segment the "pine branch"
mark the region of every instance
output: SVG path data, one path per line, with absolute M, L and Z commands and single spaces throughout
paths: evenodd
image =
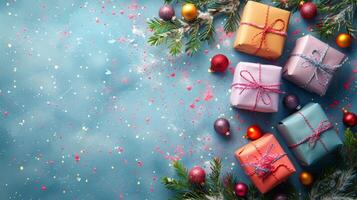
M 321 36 L 325 37 L 329 37 L 334 35 L 335 33 L 343 31 L 355 36 L 357 29 L 353 27 L 353 20 L 356 12 L 357 6 L 357 0 L 343 0 L 339 1 L 329 0 L 321 0 L 318 4 L 318 8 L 320 12 L 325 14 L 320 21 L 317 26 L 317 31 Z
M 162 179 L 162 183 L 164 184 L 167 189 L 172 190 L 182 190 L 188 187 L 188 186 L 187 182 L 182 181 L 167 177 L 163 177 Z
M 236 197 L 234 188 L 236 181 L 234 177 L 231 173 L 229 173 L 225 175 L 223 179 L 223 194 L 224 198 L 228 200 L 237 198 Z
M 295 12 L 299 9 L 299 5 L 301 0 L 272 0 L 272 1 L 274 5 L 274 6 L 287 10 L 294 12 Z
M 357 133 L 353 133 L 353 131 L 349 128 L 348 127 L 345 131 L 345 133 L 344 144 L 340 154 L 343 160 L 343 162 L 347 164 L 347 165 L 351 165 L 357 167 L 357 156 L 356 158 L 357 152 Z
M 210 166 L 211 171 L 210 175 L 207 177 L 209 177 L 208 182 L 208 189 L 210 193 L 213 193 L 213 195 L 220 196 L 221 196 L 221 190 L 222 186 L 220 180 L 221 166 L 221 162 L 220 158 L 215 158 L 210 162 L 211 168 Z
M 173 166 L 176 172 L 176 173 L 179 177 L 180 178 L 186 181 L 188 181 L 188 171 L 184 166 L 183 164 L 176 160 L 176 161 L 173 162 Z
M 310 199 L 314 199 L 323 198 L 330 199 L 335 196 L 346 197 L 356 197 L 355 191 L 356 188 L 352 186 L 356 183 L 356 173 L 354 169 L 351 168 L 346 170 L 341 170 L 337 169 L 336 171 L 331 174 L 324 175 L 320 178 L 316 180 L 314 185 L 311 190 L 309 195 Z

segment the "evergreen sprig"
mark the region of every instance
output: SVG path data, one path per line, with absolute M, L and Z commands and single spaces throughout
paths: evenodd
M 357 29 L 353 25 L 353 21 L 357 8 L 357 0 L 320 0 L 318 4 L 319 13 L 320 12 L 324 14 L 317 26 L 317 31 L 321 36 L 325 37 L 329 37 L 334 35 L 334 34 L 342 31 L 355 36 Z
M 272 0 L 272 1 L 274 5 L 274 6 L 287 10 L 289 10 L 294 12 L 298 10 L 300 2 L 302 1 L 300 0 Z
M 239 25 L 240 18 L 239 11 L 246 0 L 165 0 L 165 3 L 192 3 L 196 5 L 199 10 L 199 16 L 194 20 L 189 22 L 179 18 L 175 17 L 170 21 L 165 21 L 158 18 L 149 19 L 148 24 L 149 27 L 154 33 L 149 37 L 148 42 L 150 45 L 155 46 L 166 44 L 168 47 L 171 55 L 177 55 L 181 53 L 183 48 L 187 54 L 191 55 L 199 51 L 205 42 L 212 43 L 215 38 L 215 32 L 214 21 L 218 15 L 223 15 L 226 19 L 224 25 L 224 29 L 226 33 L 236 31 Z

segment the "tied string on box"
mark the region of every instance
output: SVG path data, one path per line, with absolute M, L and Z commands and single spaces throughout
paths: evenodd
M 270 144 L 269 146 L 263 154 L 255 144 L 251 143 L 255 148 L 260 156 L 255 156 L 253 157 L 257 160 L 255 162 L 251 162 L 244 164 L 241 165 L 244 167 L 251 167 L 255 169 L 252 173 L 248 173 L 249 177 L 255 174 L 260 178 L 264 179 L 271 175 L 277 180 L 279 179 L 273 174 L 281 167 L 284 167 L 289 170 L 291 170 L 287 165 L 280 163 L 282 164 L 275 164 L 278 160 L 287 155 L 285 152 L 280 154 L 274 153 L 272 151 L 274 147 L 274 144 Z
M 240 25 L 246 25 L 254 27 L 258 29 L 262 29 L 262 31 L 261 31 L 255 35 L 252 39 L 253 42 L 257 37 L 261 35 L 259 45 L 255 52 L 253 54 L 255 55 L 260 51 L 263 46 L 264 43 L 266 47 L 267 46 L 269 46 L 266 44 L 267 40 L 267 35 L 270 33 L 278 35 L 285 37 L 287 36 L 287 32 L 283 31 L 285 28 L 285 23 L 283 19 L 277 19 L 269 25 L 268 26 L 268 21 L 270 9 L 270 6 L 268 6 L 265 18 L 265 21 L 264 26 L 256 24 L 257 23 L 247 22 L 241 22 Z M 276 24 L 277 25 L 280 23 L 282 25 L 280 28 L 276 28 Z
M 303 118 L 308 127 L 311 129 L 312 133 L 312 134 L 306 137 L 300 141 L 294 144 L 288 146 L 291 148 L 295 148 L 302 144 L 303 144 L 307 142 L 310 148 L 314 148 L 316 145 L 317 141 L 321 141 L 320 142 L 327 153 L 328 151 L 328 149 L 326 145 L 322 139 L 321 140 L 321 135 L 333 127 L 331 123 L 327 120 L 325 120 L 321 121 L 316 129 L 313 128 L 313 127 L 308 120 L 301 112 L 297 112 L 297 114 L 300 114 Z
M 257 81 L 252 74 L 252 73 L 247 70 L 241 70 L 240 73 L 241 78 L 245 80 L 248 83 L 236 83 L 232 84 L 231 88 L 241 89 L 240 93 L 238 94 L 242 94 L 246 89 L 257 90 L 257 92 L 254 105 L 253 110 L 255 110 L 260 99 L 265 105 L 270 105 L 272 101 L 271 97 L 269 93 L 285 93 L 279 89 L 281 83 L 277 84 L 266 84 L 262 83 L 261 73 L 262 69 L 261 68 L 261 64 L 259 64 L 259 80 Z
M 341 67 L 347 60 L 347 57 L 341 64 L 330 66 L 332 65 L 324 64 L 323 61 L 329 49 L 329 48 L 328 44 L 321 54 L 321 50 L 313 50 L 310 56 L 303 54 L 291 54 L 291 56 L 297 56 L 303 58 L 305 61 L 301 65 L 305 68 L 314 67 L 312 75 L 310 77 L 304 86 L 306 88 L 314 78 L 322 85 L 325 85 L 327 81 L 323 82 L 322 83 L 322 78 L 319 79 L 319 73 L 323 73 L 331 77 L 337 68 Z

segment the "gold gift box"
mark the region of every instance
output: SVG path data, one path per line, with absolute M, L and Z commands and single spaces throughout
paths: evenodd
M 283 50 L 287 32 L 290 16 L 290 12 L 285 10 L 252 1 L 248 1 L 245 6 L 243 12 L 239 29 L 238 30 L 236 39 L 234 44 L 234 48 L 239 51 L 265 58 L 273 60 L 279 58 L 281 55 Z

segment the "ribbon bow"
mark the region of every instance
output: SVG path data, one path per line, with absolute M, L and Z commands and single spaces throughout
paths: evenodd
M 248 22 L 243 22 L 239 23 L 242 25 L 246 25 L 254 27 L 260 29 L 262 29 L 262 31 L 255 35 L 252 40 L 254 41 L 257 36 L 261 35 L 261 37 L 259 45 L 257 49 L 253 54 L 257 54 L 264 44 L 267 46 L 266 42 L 266 38 L 268 33 L 271 33 L 286 37 L 287 35 L 288 34 L 284 31 L 283 31 L 285 28 L 285 24 L 284 20 L 280 19 L 276 19 L 274 22 L 269 25 L 268 24 L 268 20 L 270 8 L 270 6 L 268 6 L 268 9 L 265 17 L 265 21 L 264 26 L 258 25 L 254 23 Z M 279 23 L 283 25 L 279 28 L 274 27 Z
M 258 90 L 257 93 L 253 110 L 255 110 L 257 105 L 260 99 L 265 105 L 270 105 L 272 100 L 271 99 L 271 95 L 270 97 L 269 93 L 285 93 L 279 89 L 280 83 L 278 84 L 263 84 L 261 78 L 261 64 L 259 64 L 259 79 L 258 82 L 248 70 L 241 70 L 240 72 L 240 76 L 248 83 L 236 83 L 232 84 L 233 89 L 234 88 L 241 89 L 241 92 L 238 94 L 242 94 L 246 89 L 257 90 Z
M 267 149 L 265 153 L 260 155 L 262 156 L 259 158 L 256 157 L 257 161 L 241 165 L 244 166 L 254 167 L 254 171 L 252 174 L 248 174 L 251 175 L 255 174 L 259 177 L 264 179 L 265 178 L 276 171 L 282 165 L 276 166 L 274 166 L 274 163 L 287 154 L 285 153 L 278 155 L 280 154 L 272 154 L 271 152 L 274 146 L 274 144 L 271 144 Z
M 302 63 L 303 67 L 314 67 L 313 73 L 306 83 L 304 87 L 308 87 L 307 86 L 313 79 L 314 78 L 319 81 L 319 77 L 318 76 L 319 72 L 321 72 L 328 75 L 328 76 L 332 76 L 336 69 L 342 66 L 347 59 L 344 60 L 341 64 L 332 66 L 327 64 L 324 64 L 323 61 L 328 51 L 329 47 L 328 45 L 321 53 L 320 50 L 313 50 L 311 54 L 311 56 L 309 56 L 302 54 L 293 54 L 290 56 L 297 56 L 302 58 L 307 61 Z M 326 83 L 319 83 L 323 85 Z
M 320 141 L 326 151 L 328 151 L 328 149 L 327 147 L 321 138 L 321 135 L 333 127 L 331 123 L 327 120 L 321 121 L 316 129 L 315 130 L 307 119 L 301 112 L 296 112 L 302 116 L 305 122 L 312 132 L 312 134 L 306 137 L 297 143 L 291 145 L 288 147 L 295 148 L 302 144 L 307 142 L 308 143 L 310 148 L 314 148 L 316 145 L 317 141 Z

